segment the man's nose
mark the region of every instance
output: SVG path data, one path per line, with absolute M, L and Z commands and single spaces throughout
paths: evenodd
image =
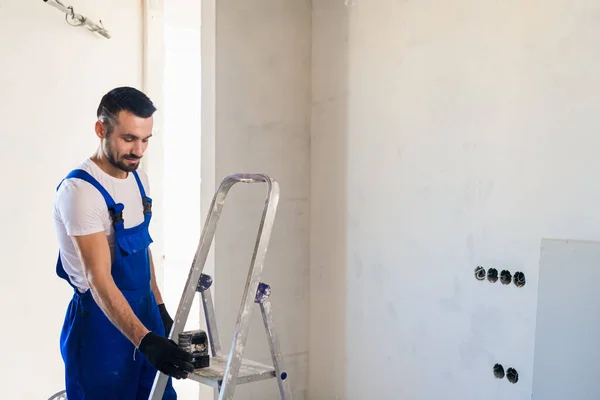
M 136 141 L 135 145 L 132 152 L 135 156 L 140 157 L 143 155 L 144 149 L 143 143 L 140 141 Z

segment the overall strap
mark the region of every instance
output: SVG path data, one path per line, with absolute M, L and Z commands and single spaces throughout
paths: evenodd
M 135 178 L 140 192 L 142 197 L 143 203 L 144 214 L 147 215 L 151 215 L 152 200 L 150 197 L 146 196 L 145 190 L 142 183 L 137 171 L 133 171 L 133 174 Z
M 114 200 L 102 185 L 93 177 L 87 172 L 81 169 L 74 169 L 62 180 L 73 178 L 81 179 L 93 185 L 102 195 L 105 201 L 116 231 L 124 228 L 123 213 L 124 205 L 120 203 L 116 203 Z M 60 186 L 60 184 L 58 184 L 57 191 Z

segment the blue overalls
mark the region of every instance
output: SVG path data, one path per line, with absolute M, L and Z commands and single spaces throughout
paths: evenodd
M 75 292 L 68 306 L 60 338 L 60 349 L 65 365 L 65 375 L 67 396 L 69 400 L 147 400 L 157 371 L 124 335 L 114 326 L 95 302 L 89 290 L 81 294 L 70 281 L 63 268 L 59 254 L 56 270 L 58 276 L 66 280 L 74 288 Z M 113 222 L 115 246 L 115 259 L 112 264 L 111 273 L 116 285 L 121 291 L 136 315 L 148 330 L 165 337 L 164 328 L 154 295 L 151 289 L 151 275 L 148 248 L 152 241 L 149 231 L 152 200 L 147 196 L 137 173 L 133 172 L 139 188 L 144 208 L 144 222 L 135 227 L 125 228 L 122 213 L 125 205 L 116 203 L 100 183 L 84 170 L 77 169 L 70 172 L 65 179 L 76 178 L 83 179 L 97 188 L 104 198 Z M 169 378 L 163 399 L 177 399 L 176 394 L 172 386 L 172 378 Z

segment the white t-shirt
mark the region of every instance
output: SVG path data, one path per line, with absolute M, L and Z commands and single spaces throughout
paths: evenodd
M 89 287 L 83 272 L 82 264 L 71 236 L 87 235 L 103 231 L 106 233 L 110 248 L 113 261 L 114 259 L 114 230 L 105 200 L 100 191 L 89 183 L 79 178 L 70 178 L 63 181 L 56 194 L 54 206 L 54 223 L 60 250 L 62 264 L 71 281 L 81 292 L 85 292 Z M 87 172 L 98 181 L 111 196 L 116 203 L 124 204 L 123 216 L 125 228 L 136 226 L 144 221 L 142 197 L 135 176 L 131 173 L 124 179 L 115 178 L 107 174 L 89 158 L 76 168 Z M 146 195 L 150 197 L 148 177 L 143 171 L 137 170 L 138 174 L 143 185 Z

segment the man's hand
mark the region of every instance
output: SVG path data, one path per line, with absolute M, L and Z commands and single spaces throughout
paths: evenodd
M 173 324 L 173 320 L 170 316 L 166 307 L 164 304 L 159 304 L 158 306 L 160 314 L 165 330 L 165 337 L 168 337 L 170 333 Z
M 188 374 L 193 372 L 194 368 L 191 362 L 193 359 L 191 354 L 179 348 L 174 341 L 164 338 L 151 332 L 149 332 L 142 340 L 139 346 L 139 349 L 151 364 L 159 371 L 177 379 L 182 379 L 187 378 Z

